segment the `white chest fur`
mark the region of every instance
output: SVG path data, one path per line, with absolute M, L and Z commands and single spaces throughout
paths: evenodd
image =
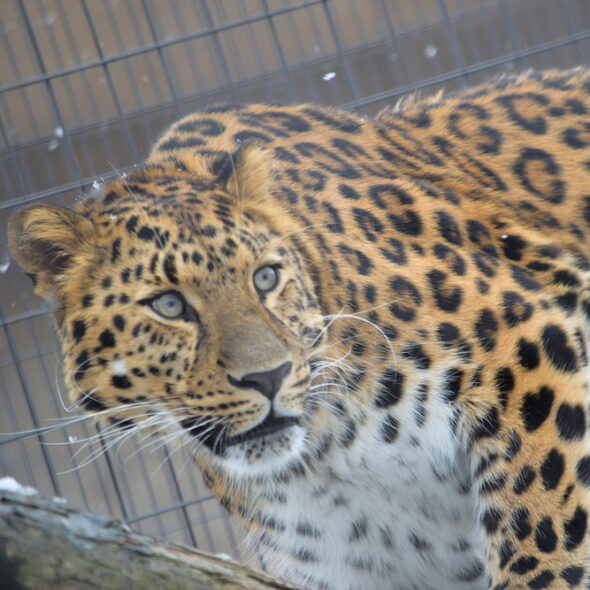
M 315 469 L 307 469 L 305 474 L 291 477 L 285 482 L 272 485 L 257 498 L 256 505 L 268 527 L 262 536 L 252 535 L 268 571 L 311 588 L 347 590 L 479 590 L 487 587 L 487 575 L 485 570 L 483 534 L 479 526 L 466 455 L 457 445 L 450 424 L 450 409 L 442 402 L 430 399 L 426 413 L 420 421 L 412 419 L 412 413 L 402 403 L 388 414 L 400 424 L 394 441 L 388 444 L 378 436 L 385 414 L 381 411 L 371 412 L 348 449 L 335 444 Z

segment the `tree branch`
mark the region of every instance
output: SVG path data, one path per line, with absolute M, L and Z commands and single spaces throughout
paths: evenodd
M 121 522 L 97 515 L 79 512 L 55 500 L 46 499 L 34 494 L 16 493 L 0 490 L 0 586 L 5 590 L 143 590 L 147 588 L 162 590 L 296 590 L 296 587 L 271 578 L 265 574 L 234 562 L 177 545 L 166 545 L 132 531 Z

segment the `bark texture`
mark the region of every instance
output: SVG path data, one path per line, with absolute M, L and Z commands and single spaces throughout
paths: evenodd
M 177 545 L 166 545 L 134 532 L 121 522 L 97 515 L 79 512 L 55 500 L 46 499 L 39 496 L 0 491 L 0 589 L 7 590 L 142 590 L 151 588 L 162 590 L 296 590 L 296 587 L 271 578 L 265 574 L 234 562 Z

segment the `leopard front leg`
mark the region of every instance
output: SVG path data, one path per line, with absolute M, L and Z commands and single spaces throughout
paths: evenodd
M 578 330 L 568 333 L 558 325 L 545 325 L 536 339 L 518 338 L 513 343 L 515 355 L 508 349 L 504 357 L 509 363 L 487 367 L 488 401 L 473 398 L 466 406 L 469 442 L 473 459 L 474 483 L 479 502 L 481 523 L 487 540 L 488 564 L 492 590 L 523 588 L 540 589 L 587 588 L 589 567 L 588 515 L 590 508 L 590 438 L 588 432 L 588 373 Z

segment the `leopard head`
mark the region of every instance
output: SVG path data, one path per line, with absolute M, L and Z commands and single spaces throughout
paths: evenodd
M 235 154 L 194 156 L 156 163 L 106 185 L 97 197 L 85 199 L 70 210 L 44 205 L 26 207 L 15 214 L 10 223 L 9 240 L 13 257 L 34 280 L 36 293 L 55 303 L 55 316 L 65 360 L 65 378 L 72 402 L 108 423 L 108 427 L 151 431 L 171 442 L 189 446 L 200 463 L 221 465 L 241 477 L 258 476 L 298 460 L 305 445 L 311 350 L 321 341 L 319 305 L 302 256 L 286 237 L 292 230 L 275 199 L 269 199 L 272 164 L 263 150 L 252 147 Z

